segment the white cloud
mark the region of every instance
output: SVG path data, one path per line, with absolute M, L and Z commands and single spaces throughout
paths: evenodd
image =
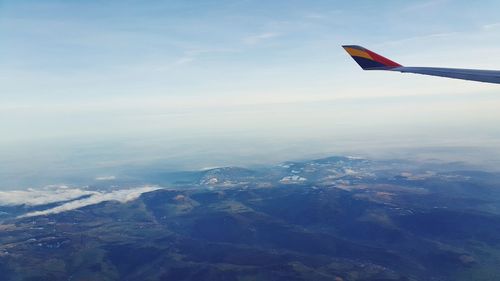
M 376 46 L 398 45 L 403 44 L 410 44 L 416 42 L 427 42 L 430 40 L 434 40 L 445 39 L 450 38 L 454 36 L 458 36 L 463 35 L 463 33 L 457 32 L 445 32 L 443 33 L 435 33 L 426 35 L 416 36 L 398 39 L 396 40 L 388 41 L 375 45 Z
M 12 206 L 21 205 L 36 206 L 59 202 L 70 201 L 59 206 L 45 210 L 28 213 L 20 217 L 27 217 L 45 215 L 58 213 L 100 203 L 106 201 L 111 201 L 126 202 L 137 199 L 143 193 L 153 191 L 159 189 L 159 187 L 148 186 L 129 189 L 125 189 L 108 192 L 92 191 L 60 185 L 62 186 L 49 186 L 39 189 L 16 190 L 6 191 L 0 191 L 0 206 Z M 101 177 L 104 178 L 112 178 L 110 177 Z
M 178 59 L 174 62 L 174 65 L 183 65 L 188 64 L 194 61 L 196 59 L 193 57 L 182 57 Z
M 491 30 L 500 28 L 500 23 L 489 23 L 491 24 L 486 24 L 481 27 L 485 30 Z
M 440 7 L 449 2 L 449 0 L 433 0 L 429 1 L 419 2 L 415 4 L 413 4 L 404 8 L 403 11 L 408 12 L 423 11 L 427 11 L 435 9 Z
M 304 16 L 304 17 L 308 19 L 322 19 L 326 18 L 326 16 L 322 14 L 316 13 L 309 13 Z
M 303 182 L 307 181 L 307 178 L 301 177 L 297 175 L 292 175 L 294 176 L 286 176 L 281 179 L 280 182 L 284 184 L 294 184 Z
M 276 37 L 280 35 L 278 33 L 270 32 L 266 32 L 264 33 L 263 33 L 247 37 L 243 39 L 243 42 L 250 45 L 254 45 L 259 43 L 265 40 L 271 39 Z
M 61 205 L 57 207 L 41 211 L 37 211 L 25 214 L 20 217 L 29 217 L 46 215 L 59 213 L 76 209 L 96 204 L 107 201 L 116 201 L 124 203 L 137 199 L 141 194 L 159 189 L 159 187 L 146 186 L 132 189 L 126 189 L 114 191 L 106 193 L 98 192 L 93 193 L 92 195 L 86 198 L 79 200 L 75 200 Z
M 116 178 L 116 176 L 98 176 L 100 177 L 96 177 L 95 180 L 100 181 L 104 181 L 115 180 Z
M 32 206 L 41 205 L 75 199 L 83 196 L 96 194 L 98 192 L 85 190 L 74 188 L 70 188 L 66 186 L 50 186 L 42 189 L 17 190 L 7 191 L 0 191 L 0 205 L 4 206 L 27 205 Z

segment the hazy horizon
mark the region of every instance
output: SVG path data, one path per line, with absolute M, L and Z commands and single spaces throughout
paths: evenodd
M 159 163 L 169 170 L 198 169 L 209 166 L 239 166 L 266 165 L 288 160 L 318 158 L 325 156 L 346 154 L 385 158 L 436 159 L 444 161 L 461 161 L 486 169 L 497 170 L 500 150 L 500 90 L 497 85 L 396 73 L 363 72 L 341 48 L 341 44 L 361 44 L 403 64 L 492 69 L 500 69 L 500 22 L 496 12 L 500 5 L 495 1 L 485 1 L 479 6 L 469 1 L 384 2 L 360 1 L 353 5 L 340 1 L 272 1 L 213 1 L 196 2 L 174 1 L 141 3 L 133 1 L 51 1 L 0 1 L 0 36 L 6 38 L 0 48 L 0 188 L 22 188 L 61 179 L 66 175 L 91 177 L 109 173 L 124 166 L 141 166 Z

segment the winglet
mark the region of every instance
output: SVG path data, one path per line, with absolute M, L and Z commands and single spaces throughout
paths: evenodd
M 360 65 L 363 70 L 385 70 L 403 66 L 395 62 L 373 52 L 360 46 L 354 45 L 345 45 L 342 46 L 353 59 Z

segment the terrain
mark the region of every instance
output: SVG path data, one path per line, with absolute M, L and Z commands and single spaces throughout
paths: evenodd
M 144 193 L 136 199 L 124 202 L 106 201 L 66 211 L 37 215 L 28 215 L 34 211 L 51 209 L 68 202 L 80 200 L 85 196 L 43 205 L 11 204 L 0 207 L 0 275 L 2 280 L 280 280 L 386 281 L 449 280 L 500 280 L 500 173 L 468 170 L 458 163 L 415 163 L 408 161 L 377 161 L 353 157 L 330 157 L 316 160 L 284 163 L 279 165 L 252 169 L 233 167 L 216 168 L 199 171 L 171 172 L 156 168 L 128 173 L 128 184 L 146 184 L 158 186 L 157 190 Z M 109 191 L 127 183 L 117 178 L 104 183 L 93 182 L 87 189 Z

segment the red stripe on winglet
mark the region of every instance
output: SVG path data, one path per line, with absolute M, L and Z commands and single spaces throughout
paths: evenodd
M 400 67 L 403 66 L 399 64 L 382 56 L 375 53 L 367 49 L 364 50 L 376 61 L 389 67 Z

